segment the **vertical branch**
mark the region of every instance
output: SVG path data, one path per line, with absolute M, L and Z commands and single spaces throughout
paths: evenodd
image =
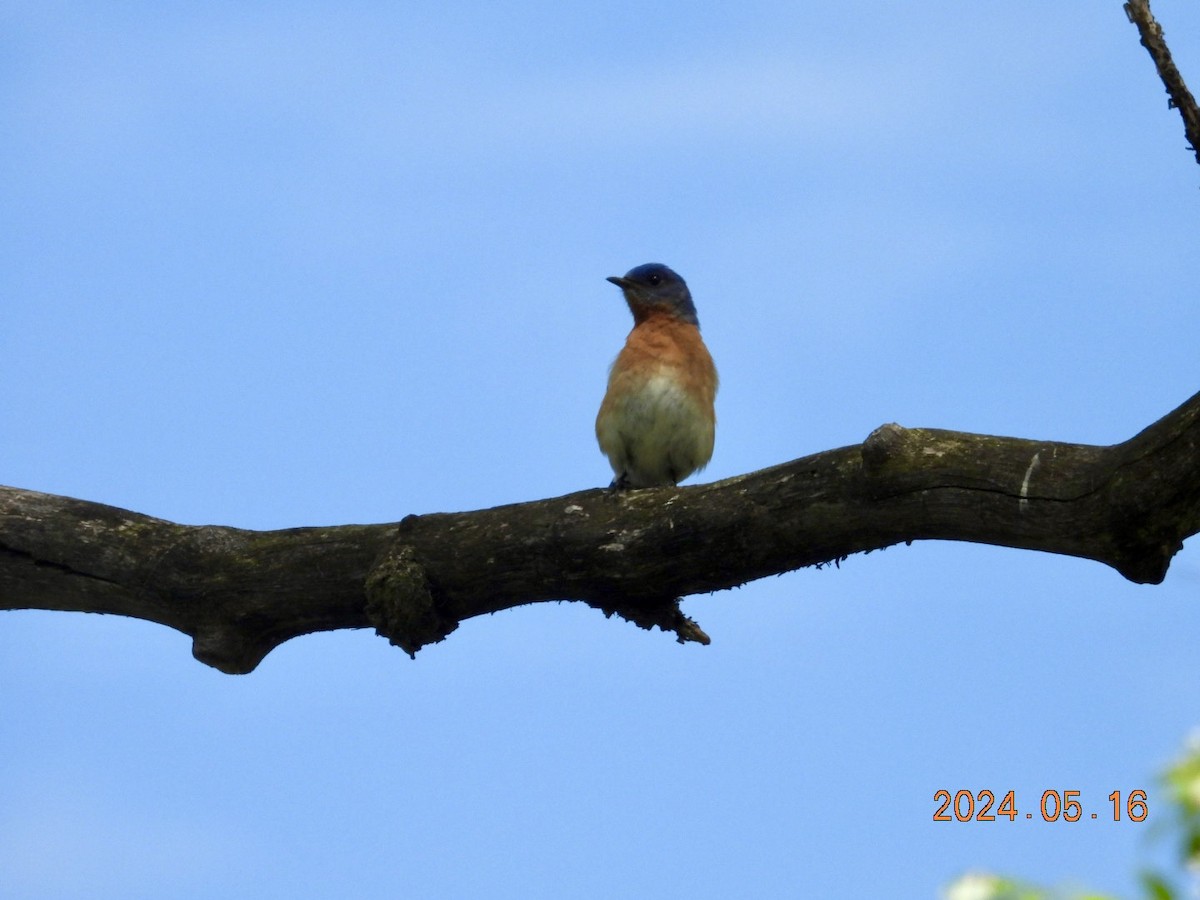
M 1148 50 L 1170 98 L 1168 106 L 1179 109 L 1192 152 L 1200 164 L 1200 113 L 1195 100 L 1174 63 L 1161 27 L 1151 12 L 1148 0 L 1130 0 L 1123 5 L 1129 21 L 1136 25 L 1139 31 L 1141 44 Z

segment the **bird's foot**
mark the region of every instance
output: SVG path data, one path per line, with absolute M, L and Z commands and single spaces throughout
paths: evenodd
M 610 493 L 615 494 L 631 489 L 627 473 L 622 472 L 611 482 L 608 489 Z

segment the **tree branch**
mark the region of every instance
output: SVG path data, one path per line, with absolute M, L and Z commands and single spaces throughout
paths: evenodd
M 882 425 L 862 444 L 836 449 L 714 484 L 613 493 L 599 488 L 556 498 L 471 512 L 409 516 L 398 524 L 336 526 L 260 532 L 217 526 L 185 526 L 95 503 L 0 487 L 0 609 L 46 609 L 115 613 L 159 622 L 191 635 L 196 658 L 227 673 L 249 673 L 272 648 L 295 636 L 323 630 L 373 626 L 410 653 L 447 635 L 464 619 L 538 601 L 578 600 L 646 627 L 657 625 L 684 640 L 707 642 L 707 636 L 678 610 L 678 599 L 904 542 L 927 539 L 962 540 L 1065 554 L 1103 562 L 1134 582 L 1159 583 L 1184 539 L 1200 530 L 1200 394 L 1125 443 L 1101 447 Z
M 1174 63 L 1161 27 L 1152 14 L 1148 0 L 1131 0 L 1123 5 L 1129 21 L 1137 25 L 1141 43 L 1149 52 L 1169 96 L 1169 107 L 1178 108 L 1184 123 L 1186 135 L 1196 159 L 1200 164 L 1200 111 L 1181 74 Z
M 713 484 L 626 492 L 590 490 L 558 498 L 465 513 L 410 516 L 395 525 L 359 525 L 260 532 L 217 526 L 185 526 L 104 505 L 0 486 L 0 609 L 47 609 L 121 614 L 164 624 L 191 636 L 196 658 L 227 673 L 248 673 L 275 647 L 293 637 L 317 631 L 371 626 L 409 653 L 448 636 L 464 619 L 533 602 L 575 599 L 648 628 L 658 626 L 685 641 L 708 643 L 708 636 L 679 610 L 680 598 L 916 539 L 962 540 L 1065 554 L 1103 562 L 1134 582 L 1159 583 L 1184 539 L 1200 530 L 1200 394 L 1125 443 L 1103 447 L 883 426 L 861 443 Z M 1200 162 L 1200 116 L 1145 0 L 1124 4 L 1156 65 Z

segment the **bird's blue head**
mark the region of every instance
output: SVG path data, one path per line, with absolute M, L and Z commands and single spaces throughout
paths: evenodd
M 659 263 L 648 263 L 633 268 L 623 276 L 611 276 L 606 279 L 621 288 L 637 324 L 641 322 L 654 312 L 665 312 L 698 327 L 696 309 L 685 281 L 669 267 Z

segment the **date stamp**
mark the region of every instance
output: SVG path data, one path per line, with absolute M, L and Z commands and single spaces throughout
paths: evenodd
M 1045 822 L 1077 822 L 1083 819 L 1097 820 L 1103 816 L 1106 820 L 1111 811 L 1112 821 L 1144 822 L 1149 814 L 1146 790 L 1136 789 L 1123 794 L 1119 789 L 1112 792 L 1106 798 L 1112 806 L 1105 806 L 1103 813 L 1085 811 L 1078 790 L 1064 790 L 1048 789 L 1042 793 L 1037 812 L 1021 811 L 1018 807 L 1014 789 L 1005 793 L 997 806 L 995 792 L 985 789 L 977 791 L 959 790 L 953 793 L 943 789 L 935 792 L 933 798 L 937 807 L 932 815 L 935 822 L 968 821 L 991 822 L 1006 818 L 1010 823 L 1019 819 L 1033 820 L 1037 815 Z

